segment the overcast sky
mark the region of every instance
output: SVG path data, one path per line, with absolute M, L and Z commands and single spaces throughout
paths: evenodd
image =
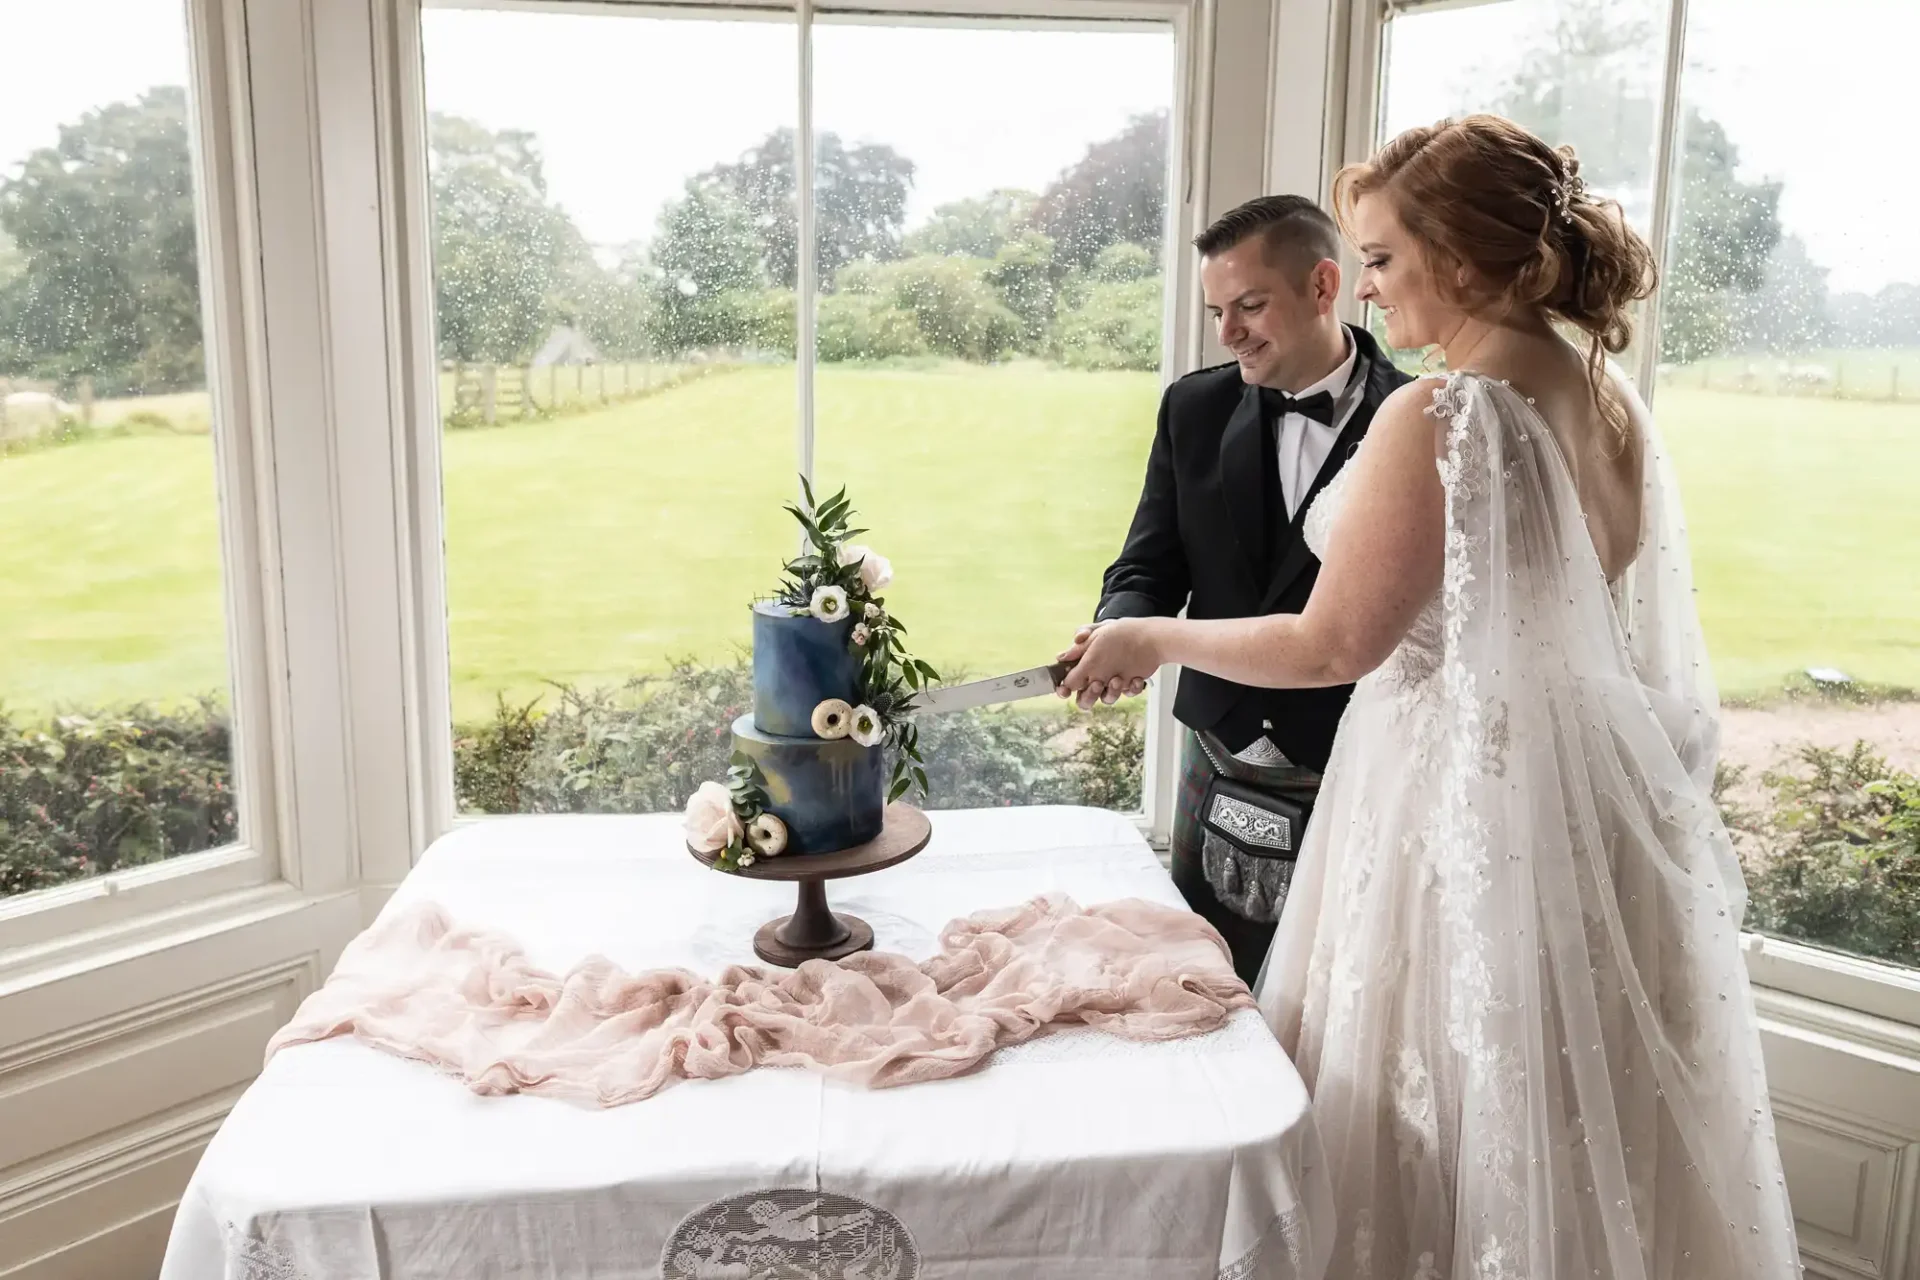
M 1920 0 L 1690 0 L 1684 93 L 1688 103 L 1724 124 L 1741 157 L 1740 177 L 1785 179 L 1780 211 L 1786 229 L 1805 238 L 1814 261 L 1831 270 L 1830 287 L 1871 291 L 1890 281 L 1920 281 L 1920 252 L 1914 233 L 1920 198 L 1920 168 L 1901 151 L 1916 113 L 1914 50 L 1920 49 Z M 1477 81 L 1494 87 L 1555 11 L 1552 0 L 1509 1 L 1411 16 L 1399 21 L 1389 81 L 1388 130 L 1426 123 L 1472 103 Z M 1665 10 L 1649 0 L 1616 0 L 1622 9 Z M 1658 70 L 1649 67 L 1649 83 L 1658 83 Z
M 664 20 L 600 15 L 431 9 L 425 14 L 428 102 L 495 128 L 528 128 L 541 139 L 552 194 L 598 244 L 642 238 L 687 175 L 738 153 L 796 116 L 795 35 L 792 23 Z M 1890 280 L 1920 280 L 1911 229 L 1920 198 L 1920 168 L 1889 146 L 1911 131 L 1914 49 L 1920 48 L 1920 0 L 1692 0 L 1687 94 L 1727 126 L 1741 153 L 1743 177 L 1785 177 L 1782 216 L 1840 288 L 1876 288 Z M 910 223 L 942 203 L 1003 186 L 1038 188 L 1137 113 L 1171 105 L 1176 61 L 1171 31 L 992 30 L 831 25 L 816 28 L 816 124 L 849 140 L 886 142 L 917 163 Z M 0 0 L 0 30 L 10 53 L 0 81 L 0 174 L 87 109 L 184 78 L 186 53 L 179 0 Z M 1550 0 L 1512 0 L 1407 19 L 1392 68 L 1393 125 L 1457 110 L 1475 90 L 1462 71 L 1497 82 L 1501 62 L 1550 11 Z

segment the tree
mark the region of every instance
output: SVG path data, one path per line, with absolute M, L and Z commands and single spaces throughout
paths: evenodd
M 617 248 L 615 266 L 603 269 L 591 255 L 581 259 L 566 272 L 553 303 L 554 322 L 577 328 L 589 336 L 603 358 L 618 360 L 648 359 L 653 352 L 654 302 L 644 245 Z
M 1030 191 L 1002 187 L 981 198 L 971 198 L 939 206 L 927 223 L 907 237 L 903 248 L 909 255 L 923 254 L 993 258 L 1010 242 L 1028 233 L 1039 197 Z
M 1007 308 L 985 276 L 987 262 L 972 258 L 925 256 L 885 263 L 858 261 L 841 270 L 836 282 L 839 293 L 880 298 L 883 306 L 912 315 L 928 351 L 975 362 L 995 359 L 1016 346 L 1022 331 L 1021 318 Z M 858 313 L 858 319 L 880 332 L 893 318 L 875 311 Z
M 820 296 L 815 348 L 819 359 L 824 362 L 867 360 L 926 355 L 929 349 L 915 313 L 895 305 L 892 299 L 875 294 L 842 291 Z
M 468 119 L 436 113 L 429 120 L 430 163 L 433 197 L 434 270 L 441 356 L 466 361 L 514 361 L 526 357 L 555 323 L 575 318 L 579 294 L 591 294 L 600 282 L 587 245 L 569 217 L 548 199 L 539 145 L 531 133 L 517 130 L 491 131 Z
M 1778 212 L 1781 182 L 1745 183 L 1736 177 L 1738 153 L 1721 125 L 1695 111 L 1688 111 L 1676 223 L 1667 255 L 1661 300 L 1661 359 L 1684 363 L 1743 345 L 1739 316 L 1752 313 L 1751 298 L 1767 284 L 1770 259 L 1782 236 Z M 1824 276 L 1822 272 L 1817 312 L 1824 314 Z
M 90 375 L 102 391 L 157 391 L 197 385 L 204 380 L 193 183 L 185 91 L 162 85 L 131 101 L 104 106 L 60 127 L 56 145 L 29 154 L 19 175 L 0 184 L 0 229 L 14 242 L 11 278 L 0 275 L 0 356 L 21 372 L 62 381 Z
M 818 280 L 830 280 L 845 264 L 863 258 L 885 260 L 899 257 L 907 197 L 912 187 L 915 165 L 892 148 L 881 144 L 845 145 L 836 133 L 820 134 L 814 154 L 815 261 Z M 733 163 L 717 165 L 694 181 L 729 191 L 749 213 L 759 239 L 766 275 L 776 287 L 795 288 L 797 283 L 797 222 L 794 130 L 781 127 Z
M 1088 270 L 1072 272 L 1060 290 L 1060 312 L 1053 336 L 1053 357 L 1068 367 L 1095 370 L 1127 369 L 1152 371 L 1160 369 L 1163 297 L 1158 255 L 1144 246 L 1122 240 L 1102 250 Z
M 1736 293 L 1728 300 L 1726 349 L 1789 355 L 1808 351 L 1826 344 L 1834 332 L 1829 310 L 1828 270 L 1813 262 L 1804 243 L 1796 234 L 1783 237 L 1765 264 L 1762 286 L 1752 293 Z
M 1057 289 L 1054 245 L 1051 239 L 1039 233 L 1028 231 L 1001 243 L 983 274 L 987 282 L 995 289 L 1004 305 L 1021 320 L 1025 346 L 1032 351 L 1039 348 L 1054 317 Z
M 760 321 L 761 309 L 756 297 L 768 284 L 762 258 L 763 243 L 751 211 L 728 186 L 712 178 L 689 178 L 683 196 L 662 209 L 650 255 L 653 339 L 661 351 L 674 351 L 747 345 Z
M 1580 158 L 1582 175 L 1592 187 L 1620 198 L 1631 214 L 1645 217 L 1652 187 L 1653 137 L 1657 122 L 1656 91 L 1651 74 L 1661 63 L 1660 31 L 1636 9 L 1598 0 L 1560 0 L 1553 10 L 1554 22 L 1521 57 L 1490 109 L 1523 125 L 1555 145 L 1571 144 Z M 1469 75 L 1468 84 L 1482 78 Z
M 1043 193 L 1033 215 L 1035 226 L 1054 241 L 1058 258 L 1063 265 L 1088 267 L 1105 247 L 1123 241 L 1157 248 L 1165 237 L 1168 113 L 1163 110 L 1134 117 L 1118 135 L 1093 145 L 1079 162 L 1068 168 Z
M 1835 337 L 1840 344 L 1852 347 L 1883 348 L 1920 347 L 1920 284 L 1895 282 L 1882 287 L 1877 293 L 1847 292 L 1833 299 L 1831 311 Z
M 1581 174 L 1598 192 L 1615 194 L 1643 226 L 1652 189 L 1658 90 L 1651 73 L 1659 66 L 1660 34 L 1651 22 L 1606 0 L 1561 0 L 1553 26 L 1535 48 L 1525 52 L 1492 108 L 1556 144 L 1571 143 L 1581 161 Z M 1738 177 L 1738 151 L 1720 123 L 1689 106 L 1683 124 L 1678 216 L 1662 263 L 1661 359 L 1686 362 L 1714 353 L 1736 339 L 1731 320 L 1741 309 L 1737 299 L 1760 291 L 1767 277 L 1767 262 L 1780 238 L 1778 182 L 1745 182 Z
M 1062 312 L 1055 333 L 1056 358 L 1067 367 L 1094 370 L 1130 369 L 1152 371 L 1160 369 L 1163 290 L 1157 276 L 1136 279 L 1092 281 L 1074 295 L 1074 304 Z
M 1091 279 L 1104 282 L 1128 282 L 1158 277 L 1160 267 L 1159 256 L 1144 246 L 1129 242 L 1122 242 L 1106 247 L 1096 258 L 1089 272 Z

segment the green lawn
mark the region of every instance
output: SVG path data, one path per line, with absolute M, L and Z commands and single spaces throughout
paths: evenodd
M 670 656 L 723 657 L 747 642 L 747 600 L 770 589 L 794 536 L 780 507 L 793 487 L 795 394 L 792 369 L 756 367 L 592 414 L 448 436 L 444 453 L 456 715 L 484 715 L 497 689 L 530 697 L 546 678 L 600 682 L 659 667 Z M 1145 374 L 1086 374 L 1021 366 L 948 372 L 823 369 L 818 378 L 818 477 L 847 485 L 899 580 L 888 593 L 929 661 L 984 672 L 1047 658 L 1087 614 L 1132 510 L 1153 421 L 1157 379 Z M 1723 688 L 1760 693 L 1807 664 L 1837 665 L 1860 678 L 1920 686 L 1920 406 L 1772 399 L 1668 387 L 1656 404 L 1683 480 L 1710 643 Z M 0 458 L 0 702 L 19 710 L 190 696 L 225 684 L 211 454 L 207 437 L 138 435 Z
M 795 490 L 795 390 L 792 369 L 762 368 L 726 375 L 629 405 L 544 426 L 453 434 L 445 454 L 452 648 L 457 714 L 484 713 L 496 689 L 537 690 L 541 677 L 598 681 L 656 667 L 665 655 L 724 657 L 748 642 L 748 602 L 776 586 L 780 562 L 795 553 L 798 528 L 780 508 Z M 1081 374 L 1020 367 L 950 372 L 823 370 L 817 382 L 817 476 L 824 486 L 848 485 L 870 543 L 896 566 L 888 601 L 907 623 L 917 652 L 938 666 L 967 666 L 982 672 L 1049 659 L 1091 611 L 1100 577 L 1131 515 L 1153 422 L 1157 380 L 1146 374 Z
M 1897 405 L 1729 394 L 1671 388 L 1657 394 L 1654 407 L 1682 482 L 1702 617 L 1717 678 L 1726 693 L 1757 693 L 1776 687 L 1784 675 L 1812 665 L 1836 666 L 1858 679 L 1920 687 L 1920 404 Z

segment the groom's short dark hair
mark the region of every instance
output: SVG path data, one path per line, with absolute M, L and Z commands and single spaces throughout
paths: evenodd
M 1322 259 L 1339 260 L 1339 234 L 1333 219 L 1313 201 L 1299 195 L 1269 195 L 1250 200 L 1225 213 L 1195 238 L 1194 244 L 1203 256 L 1212 257 L 1231 249 L 1256 235 L 1263 237 L 1266 259 L 1271 264 L 1296 268 L 1304 274 Z

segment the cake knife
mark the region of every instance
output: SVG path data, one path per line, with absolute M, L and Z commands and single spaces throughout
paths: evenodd
M 926 691 L 916 694 L 915 713 L 944 713 L 1015 701 L 1053 693 L 1071 668 L 1071 663 L 1056 663 Z

